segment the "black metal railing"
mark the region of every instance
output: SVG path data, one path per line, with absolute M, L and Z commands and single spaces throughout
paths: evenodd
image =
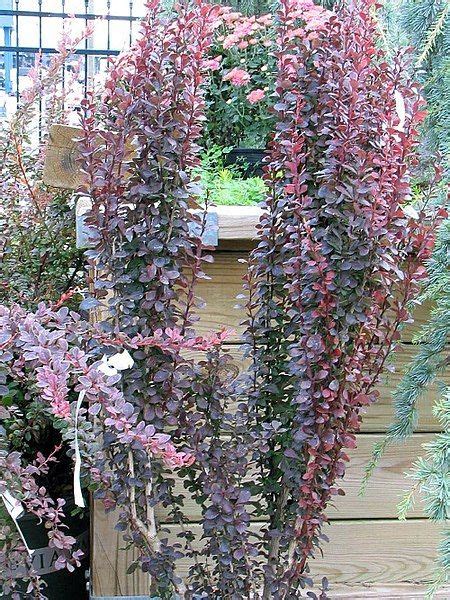
M 137 31 L 139 21 L 144 12 L 144 0 L 0 0 L 0 118 L 2 114 L 2 99 L 7 108 L 4 113 L 13 110 L 19 99 L 21 93 L 28 83 L 27 74 L 30 68 L 34 66 L 38 54 L 44 63 L 48 61 L 50 55 L 55 53 L 58 39 L 62 35 L 69 20 L 74 30 L 83 28 L 93 21 L 97 20 L 92 37 L 86 38 L 82 47 L 76 50 L 77 60 L 81 59 L 80 82 L 85 92 L 94 84 L 96 76 L 104 66 L 104 59 L 118 54 L 122 48 L 130 45 Z

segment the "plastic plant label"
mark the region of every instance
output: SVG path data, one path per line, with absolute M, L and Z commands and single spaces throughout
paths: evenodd
M 86 391 L 82 390 L 79 395 L 75 412 L 75 438 L 74 442 L 75 450 L 75 461 L 73 482 L 74 488 L 74 501 L 76 505 L 81 508 L 85 508 L 86 505 L 83 496 L 82 492 L 80 475 L 81 469 L 81 458 L 79 446 L 78 433 L 78 418 L 80 409 L 85 396 Z
M 2 499 L 6 509 L 14 523 L 16 528 L 25 547 L 29 555 L 32 556 L 34 551 L 29 548 L 20 526 L 18 520 L 24 513 L 23 507 L 21 502 L 17 499 L 7 490 L 2 494 L 0 496 Z
M 55 548 L 45 547 L 43 548 L 37 548 L 32 551 L 31 560 L 31 564 L 36 575 L 39 576 L 43 576 L 60 571 L 55 566 L 59 556 L 58 552 Z M 89 531 L 86 531 L 76 537 L 76 548 L 83 551 L 84 557 L 89 555 Z M 22 566 L 18 566 L 12 570 L 12 577 L 16 579 L 26 576 L 27 572 L 26 568 Z

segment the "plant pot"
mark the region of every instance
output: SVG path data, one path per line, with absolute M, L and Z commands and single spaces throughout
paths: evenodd
M 54 565 L 58 556 L 54 549 L 48 547 L 47 531 L 34 515 L 26 514 L 18 519 L 20 527 L 30 549 L 34 550 L 33 557 L 33 565 L 37 573 L 47 585 L 43 593 L 51 600 L 88 600 L 86 573 L 89 567 L 89 511 L 86 510 L 83 516 L 70 516 L 70 510 L 72 506 L 68 505 L 67 515 L 65 521 L 68 528 L 66 532 L 76 538 L 79 546 L 84 551 L 84 556 L 81 566 L 72 573 L 66 570 L 56 570 Z M 17 586 L 22 592 L 27 589 L 26 583 L 23 587 Z M 3 596 L 9 600 L 12 596 Z M 16 575 L 20 579 L 20 572 Z
M 266 155 L 266 149 L 248 148 L 234 148 L 225 156 L 225 165 L 228 166 L 235 165 L 243 167 L 243 176 L 246 178 L 254 177 L 263 175 L 263 160 Z

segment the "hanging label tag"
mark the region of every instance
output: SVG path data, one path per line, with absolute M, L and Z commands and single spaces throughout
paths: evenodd
M 47 575 L 53 573 L 59 572 L 56 566 L 59 553 L 56 548 L 47 547 L 41 548 L 37 548 L 33 550 L 33 554 L 30 561 L 35 575 L 40 576 Z M 83 559 L 89 555 L 89 531 L 86 531 L 76 537 L 76 549 L 81 549 L 84 555 Z M 26 577 L 29 571 L 27 567 L 23 565 L 17 565 L 11 569 L 11 577 L 15 579 Z
M 17 520 L 24 514 L 24 510 L 21 502 L 17 499 L 7 490 L 2 494 L 0 496 L 2 499 L 6 509 L 14 523 L 16 528 L 25 547 L 29 555 L 32 556 L 34 551 L 30 549 L 26 541 L 20 526 Z
M 81 485 L 81 457 L 79 448 L 78 433 L 78 422 L 79 412 L 86 393 L 86 391 L 82 390 L 79 395 L 75 412 L 75 421 L 74 425 L 75 429 L 75 454 L 74 477 L 74 501 L 77 507 L 85 508 L 86 505 L 83 497 Z
M 2 495 L 3 500 L 6 508 L 11 517 L 16 520 L 24 514 L 22 503 L 12 495 L 9 491 L 5 491 Z

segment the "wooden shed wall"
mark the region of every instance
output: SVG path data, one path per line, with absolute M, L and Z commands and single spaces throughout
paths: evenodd
M 392 417 L 391 393 L 414 352 L 411 342 L 411 335 L 427 319 L 427 306 L 417 308 L 415 325 L 405 328 L 404 342 L 395 359 L 397 371 L 379 384 L 381 398 L 378 404 L 369 409 L 358 439 L 358 446 L 351 454 L 351 462 L 344 481 L 345 497 L 340 497 L 329 511 L 331 523 L 326 532 L 331 542 L 324 547 L 324 557 L 313 562 L 312 571 L 328 577 L 333 587 L 332 598 L 424 598 L 424 587 L 420 585 L 430 576 L 440 532 L 438 528 L 425 519 L 419 502 L 407 522 L 399 522 L 396 518 L 396 505 L 401 494 L 407 487 L 403 473 L 419 453 L 423 443 L 431 439 L 438 426 L 431 412 L 432 391 L 423 401 L 418 431 L 406 445 L 393 446 L 389 449 L 369 485 L 364 499 L 358 496 L 360 482 L 374 443 L 381 438 Z M 236 307 L 236 294 L 241 293 L 241 280 L 245 267 L 239 260 L 246 257 L 249 241 L 236 241 L 246 227 L 248 238 L 253 231 L 255 217 L 245 210 L 239 224 L 241 233 L 235 231 L 226 218 L 221 220 L 221 244 L 209 269 L 211 280 L 203 282 L 199 292 L 206 302 L 199 328 L 204 332 L 227 327 L 236 329 L 236 335 L 227 345 L 238 367 L 242 368 L 239 350 L 239 323 L 243 315 Z M 131 596 L 149 593 L 147 576 L 137 572 L 132 575 L 125 575 L 131 552 L 125 550 L 121 535 L 114 531 L 114 515 L 106 515 L 100 507 L 94 511 L 92 577 L 94 596 Z M 199 512 L 194 503 L 188 504 L 186 509 L 192 523 L 192 530 L 200 535 Z M 170 537 L 176 537 L 178 529 L 161 515 L 161 519 Z M 450 590 L 440 593 L 441 598 L 450 597 Z

